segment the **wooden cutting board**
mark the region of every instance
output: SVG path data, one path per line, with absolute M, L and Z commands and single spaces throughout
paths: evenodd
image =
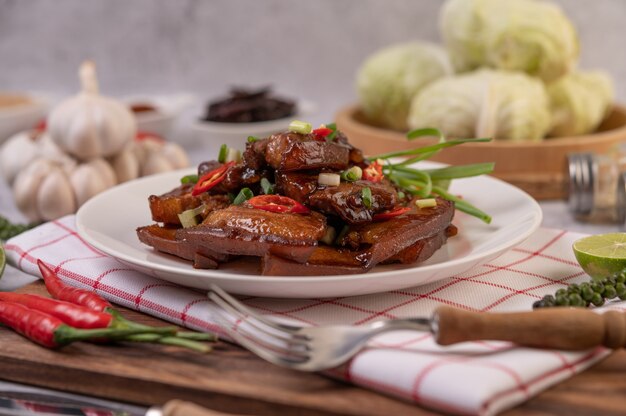
M 233 345 L 220 342 L 212 353 L 204 355 L 175 347 L 141 344 L 129 344 L 108 346 L 79 343 L 54 351 L 37 346 L 5 328 L 0 328 L 0 379 L 144 405 L 162 404 L 172 399 L 188 400 L 216 410 L 256 415 L 294 414 L 303 415 L 431 415 L 435 413 L 401 401 L 315 374 L 297 372 L 276 367 Z M 593 368 L 545 392 L 521 406 L 506 413 L 510 415 L 588 414 L 623 415 L 626 408 L 626 353 L 622 350 Z M 124 314 L 131 319 L 149 324 L 166 324 L 151 317 L 124 309 Z M 38 282 L 21 289 L 22 292 L 45 294 L 45 288 Z

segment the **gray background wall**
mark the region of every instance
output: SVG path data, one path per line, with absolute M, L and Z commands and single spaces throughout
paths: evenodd
M 279 91 L 292 96 L 312 99 L 319 104 L 322 119 L 329 117 L 342 105 L 355 100 L 353 82 L 355 70 L 368 54 L 388 44 L 415 39 L 438 40 L 437 22 L 440 0 L 90 0 L 0 0 L 0 90 L 34 90 L 65 94 L 77 89 L 76 67 L 84 58 L 91 57 L 98 63 L 102 89 L 109 94 L 185 92 L 194 92 L 201 101 L 223 93 L 230 84 L 250 85 L 273 84 Z M 626 0 L 557 0 L 578 27 L 582 45 L 581 67 L 606 69 L 615 77 L 619 99 L 626 102 Z

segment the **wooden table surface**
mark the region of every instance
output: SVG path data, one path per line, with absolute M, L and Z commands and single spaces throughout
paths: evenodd
M 6 380 L 145 405 L 162 404 L 171 399 L 184 399 L 221 411 L 257 415 L 295 414 L 304 415 L 432 415 L 436 413 L 399 400 L 315 374 L 297 372 L 276 367 L 233 345 L 220 342 L 212 353 L 204 355 L 174 347 L 155 345 L 130 345 L 108 346 L 83 343 L 74 344 L 57 351 L 47 350 L 31 343 L 9 330 L 0 328 L 0 378 Z M 626 415 L 626 352 L 622 350 L 588 370 L 548 390 L 503 415 Z M 124 311 L 125 315 L 135 320 L 152 324 L 163 324 L 154 318 L 131 311 Z M 21 291 L 43 293 L 42 285 L 38 283 L 27 287 Z

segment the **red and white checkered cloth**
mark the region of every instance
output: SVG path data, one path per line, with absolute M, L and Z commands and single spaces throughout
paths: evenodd
M 479 415 L 491 415 L 522 402 L 548 387 L 588 367 L 607 355 L 607 351 L 601 348 L 578 353 L 520 348 L 504 342 L 472 342 L 444 348 L 436 345 L 428 333 L 398 332 L 379 336 L 349 363 L 332 373 L 356 384 L 448 413 Z M 474 268 L 470 271 L 432 284 L 373 295 L 324 299 L 274 299 L 247 297 L 243 299 L 247 305 L 270 316 L 312 325 L 341 324 L 360 325 L 377 319 L 428 316 L 441 303 L 475 311 L 503 311 L 530 310 L 533 301 L 570 283 L 588 279 L 573 258 L 571 244 L 582 235 L 558 230 L 540 229 L 525 242 L 492 261 Z M 203 294 L 165 282 L 135 271 L 92 248 L 77 236 L 73 215 L 45 224 L 7 241 L 5 248 L 10 263 L 30 274 L 39 275 L 35 260 L 39 258 L 56 267 L 60 276 L 69 284 L 93 289 L 111 301 L 194 329 L 215 329 L 210 302 Z

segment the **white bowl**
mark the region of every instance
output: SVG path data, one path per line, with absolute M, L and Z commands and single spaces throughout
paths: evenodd
M 32 102 L 12 106 L 0 107 L 0 144 L 17 132 L 34 128 L 45 116 L 49 107 L 49 100 L 45 98 L 32 96 L 25 94 Z
M 232 123 L 201 121 L 197 120 L 191 126 L 197 141 L 216 145 L 225 144 L 235 148 L 242 148 L 244 145 L 248 136 L 266 137 L 277 132 L 286 130 L 290 122 L 297 119 L 305 119 L 315 112 L 316 107 L 312 102 L 306 101 L 300 101 L 297 105 L 297 113 L 291 116 L 279 119 L 269 121 L 245 123 Z
M 146 96 L 132 96 L 126 97 L 122 100 L 129 105 L 136 104 L 146 104 L 154 107 L 158 110 L 156 111 L 134 113 L 137 120 L 137 127 L 139 132 L 153 133 L 165 138 L 168 138 L 174 124 L 180 115 L 194 100 L 193 96 L 189 94 L 178 94 L 180 95 Z

